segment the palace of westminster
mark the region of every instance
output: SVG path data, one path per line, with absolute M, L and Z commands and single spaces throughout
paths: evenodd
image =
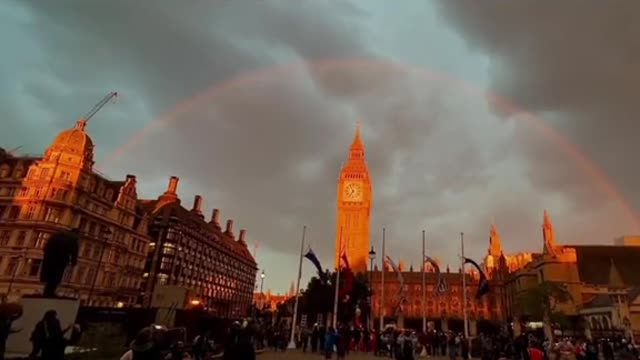
M 110 180 L 94 170 L 94 144 L 86 130 L 87 121 L 80 118 L 75 127 L 60 132 L 41 156 L 18 156 L 0 148 L 0 292 L 10 298 L 39 293 L 43 287 L 39 280 L 43 245 L 54 232 L 77 228 L 81 235 L 78 263 L 66 273 L 59 294 L 77 298 L 85 305 L 111 307 L 148 306 L 158 285 L 179 287 L 188 290 L 188 296 L 219 317 L 243 317 L 253 301 L 257 270 L 256 261 L 248 249 L 245 229 L 234 234 L 233 219 L 221 226 L 219 210 L 215 209 L 208 220 L 202 212 L 202 197 L 196 196 L 191 207 L 185 207 L 177 194 L 179 179 L 171 176 L 165 192 L 154 199 L 138 199 L 136 177 L 128 174 L 123 181 Z M 467 304 L 462 304 L 462 271 L 442 270 L 449 289 L 444 295 L 436 295 L 434 290 L 438 276 L 429 265 L 424 265 L 427 272 L 427 298 L 422 305 L 422 269 L 405 268 L 401 260 L 399 268 L 405 280 L 403 316 L 409 322 L 421 319 L 423 309 L 429 319 L 444 323 L 461 318 L 464 305 L 471 320 L 509 321 L 526 315 L 520 300 L 521 294 L 543 282 L 554 282 L 566 287 L 571 299 L 565 303 L 556 302 L 556 310 L 581 319 L 594 331 L 615 331 L 626 329 L 638 334 L 640 328 L 640 237 L 620 237 L 611 245 L 563 245 L 557 243 L 549 214 L 545 210 L 539 252 L 504 254 L 496 225 L 490 227 L 487 253 L 482 262 L 492 290 L 479 301 L 473 297 L 479 275 L 470 271 L 464 272 L 468 286 Z M 359 125 L 337 185 L 336 267 L 343 248 L 354 271 L 371 273 L 373 315 L 392 317 L 398 306 L 396 297 L 400 284 L 393 274 L 386 275 L 384 290 L 381 286 L 382 269 L 370 265 L 370 219 L 372 207 L 373 189 L 365 157 L 365 150 Z M 383 307 L 380 301 L 382 290 L 386 300 Z M 384 273 L 393 271 L 385 266 Z

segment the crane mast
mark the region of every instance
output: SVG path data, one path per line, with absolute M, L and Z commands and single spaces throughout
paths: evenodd
M 96 104 L 95 104 L 93 108 L 80 119 L 84 121 L 84 123 L 85 123 L 89 121 L 97 112 L 101 110 L 101 108 L 111 100 L 117 97 L 118 93 L 114 91 L 113 91 L 109 93 L 103 98 L 103 99 Z

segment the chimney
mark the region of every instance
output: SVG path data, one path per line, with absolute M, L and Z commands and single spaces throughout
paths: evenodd
M 226 226 L 225 233 L 226 234 L 232 237 L 234 237 L 233 230 L 233 220 L 228 218 Z
M 129 180 L 135 182 L 136 182 L 136 176 L 131 174 L 127 174 L 126 176 L 126 180 L 129 181 Z
M 160 201 L 167 202 L 179 202 L 180 201 L 177 196 L 177 189 L 179 178 L 175 176 L 171 176 L 168 186 L 166 190 L 159 198 Z
M 171 176 L 166 193 L 169 194 L 177 194 L 177 188 L 179 180 L 179 178 L 175 176 Z
M 239 233 L 239 236 L 238 241 L 246 245 L 245 237 L 246 235 L 246 231 L 245 229 L 241 229 Z
M 192 211 L 199 213 L 203 212 L 202 211 L 202 196 L 198 195 L 197 194 L 194 198 L 194 202 L 193 206 Z
M 220 228 L 220 224 L 219 220 L 220 216 L 220 212 L 219 209 L 213 209 L 210 223 L 218 228 Z

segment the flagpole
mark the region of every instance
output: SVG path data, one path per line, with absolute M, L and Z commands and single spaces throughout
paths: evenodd
M 426 314 L 426 308 L 425 304 L 426 296 L 426 275 L 425 268 L 426 246 L 426 232 L 424 229 L 422 232 L 422 259 L 421 263 L 422 275 L 422 299 L 421 303 L 422 307 L 422 330 L 423 334 L 426 334 L 427 327 Z
M 469 341 L 469 329 L 468 325 L 467 304 L 466 278 L 466 276 L 464 268 L 465 264 L 464 241 L 464 233 L 462 232 L 460 233 L 461 239 L 461 269 L 462 277 L 463 299 L 463 307 L 464 329 L 464 334 L 466 340 Z
M 292 322 L 291 327 L 291 332 L 290 341 L 287 348 L 290 349 L 296 349 L 295 337 L 295 333 L 296 323 L 298 311 L 299 302 L 300 286 L 301 277 L 304 246 L 305 241 L 306 229 L 306 224 L 303 228 L 300 252 L 298 273 L 296 289 L 294 310 Z
M 332 323 L 335 330 L 337 326 L 337 317 L 339 297 L 340 277 L 340 265 L 342 253 L 343 240 L 342 236 L 343 234 L 342 227 L 340 227 L 339 242 L 339 247 L 337 257 L 338 257 L 337 262 L 337 268 L 334 298 L 333 317 Z
M 381 275 L 380 306 L 379 310 L 380 320 L 380 331 L 384 330 L 385 303 L 385 266 L 386 262 L 385 249 L 385 240 L 386 230 L 387 229 L 383 228 L 382 243 L 382 264 Z

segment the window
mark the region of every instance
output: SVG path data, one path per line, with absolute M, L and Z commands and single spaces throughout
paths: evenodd
M 0 169 L 0 178 L 4 178 L 8 177 L 10 172 L 10 168 L 6 165 L 3 165 Z
M 23 187 L 20 189 L 19 196 L 23 197 L 28 195 L 28 189 L 27 187 Z
M 84 277 L 86 272 L 86 268 L 83 266 L 78 266 L 77 270 L 76 270 L 74 278 L 74 282 L 81 284 L 85 283 L 84 282 Z
M 10 276 L 14 274 L 18 267 L 18 260 L 20 260 L 16 257 L 11 257 L 9 260 L 4 272 L 5 277 L 6 276 Z
M 49 173 L 49 169 L 47 168 L 43 168 L 40 173 L 40 179 L 44 179 L 48 178 Z
M 60 209 L 53 207 L 47 207 L 45 215 L 45 221 L 53 222 L 55 223 L 59 223 L 61 219 L 62 212 Z
M 43 248 L 46 242 L 50 235 L 49 233 L 41 232 L 36 232 L 32 238 L 31 245 L 31 247 L 38 248 Z
M 62 189 L 57 189 L 55 198 L 58 200 L 65 201 L 67 198 L 68 194 L 68 190 Z
M 86 279 L 85 277 L 84 282 L 85 284 L 93 282 L 96 276 L 96 272 L 95 268 L 89 268 L 86 274 Z
M 19 216 L 21 211 L 21 206 L 12 206 L 9 212 L 8 219 L 10 220 L 14 220 L 18 219 Z
M 83 246 L 82 255 L 84 257 L 89 257 L 92 252 L 93 248 L 93 245 L 91 244 L 86 244 Z
M 28 276 L 31 277 L 35 277 L 39 275 L 40 269 L 42 263 L 42 259 L 29 259 L 28 262 Z
M 36 216 L 36 208 L 34 205 L 30 205 L 28 208 L 26 215 L 26 219 L 30 220 L 35 218 Z
M 6 230 L 2 230 L 4 231 L 0 232 L 0 246 L 7 246 L 9 242 L 11 234 L 11 231 Z
M 42 196 L 43 188 L 42 186 L 37 186 L 39 187 L 36 187 L 34 194 L 35 197 L 39 197 Z
M 5 206 L 0 206 L 0 219 L 1 221 L 3 217 L 5 212 L 6 212 L 7 207 Z
M 71 179 L 71 174 L 67 171 L 61 171 L 60 174 L 60 179 L 68 181 Z
M 20 231 L 18 234 L 16 241 L 16 246 L 19 247 L 24 247 L 27 235 L 26 231 Z

